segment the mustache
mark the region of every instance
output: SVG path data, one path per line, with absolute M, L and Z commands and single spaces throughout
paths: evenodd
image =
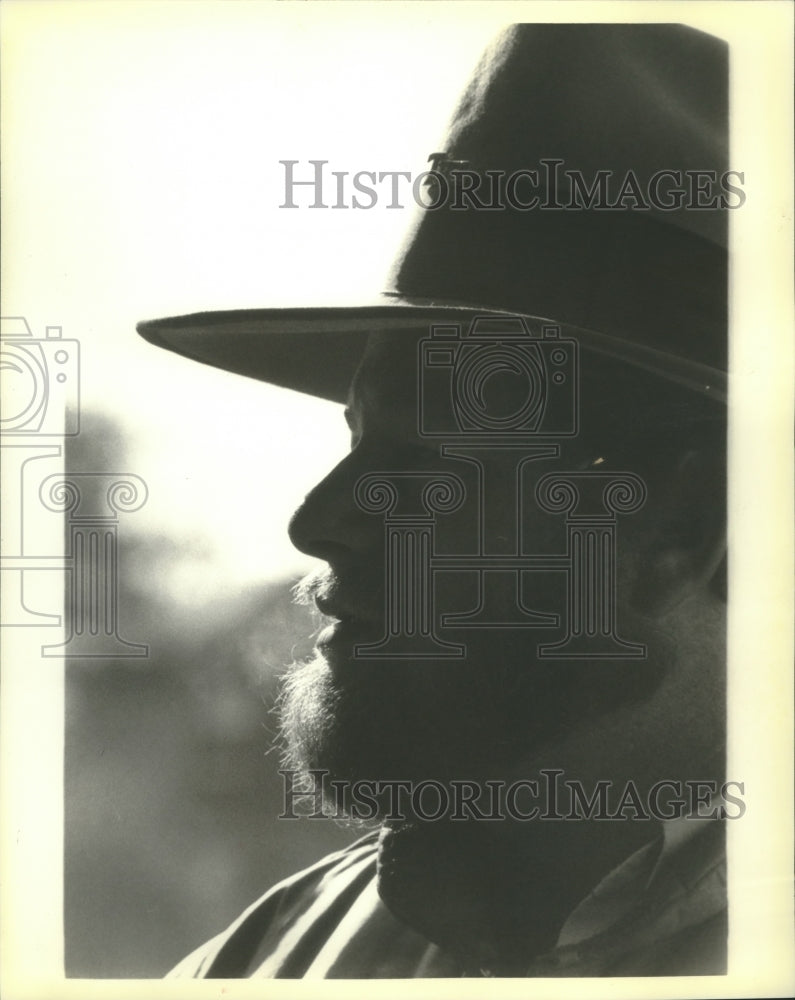
M 327 567 L 319 567 L 306 575 L 292 587 L 292 598 L 294 603 L 300 606 L 307 606 L 316 610 L 316 599 L 328 596 L 335 581 L 333 572 Z

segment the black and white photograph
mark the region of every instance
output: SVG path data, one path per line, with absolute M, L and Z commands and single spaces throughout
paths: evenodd
M 3 11 L 2 282 L 2 887 L 5 997 L 276 996 L 289 987 L 245 980 L 342 980 L 347 994 L 593 997 L 788 997 L 795 982 L 793 938 L 793 423 L 792 138 L 793 8 L 782 3 L 221 2 L 217 0 L 8 0 Z

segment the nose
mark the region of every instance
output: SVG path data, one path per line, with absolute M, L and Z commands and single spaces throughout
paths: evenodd
M 353 553 L 363 554 L 372 545 L 382 541 L 374 518 L 368 516 L 357 507 L 354 497 L 354 487 L 359 477 L 367 471 L 354 450 L 309 492 L 290 520 L 288 534 L 294 546 L 306 554 L 330 562 Z

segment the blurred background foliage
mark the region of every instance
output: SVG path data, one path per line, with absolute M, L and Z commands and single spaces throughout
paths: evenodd
M 66 660 L 65 839 L 65 899 L 66 973 L 73 977 L 160 977 L 183 956 L 222 929 L 270 885 L 360 835 L 328 820 L 280 820 L 283 786 L 273 742 L 276 725 L 273 709 L 280 672 L 295 658 L 309 655 L 314 625 L 309 611 L 292 603 L 290 578 L 233 589 L 224 583 L 212 588 L 213 556 L 197 542 L 142 533 L 131 514 L 119 526 L 119 633 L 125 640 L 149 644 L 148 658 Z M 86 414 L 80 436 L 67 440 L 67 471 L 129 471 L 123 430 L 112 418 L 95 412 Z M 209 575 L 201 604 L 180 595 L 180 573 Z

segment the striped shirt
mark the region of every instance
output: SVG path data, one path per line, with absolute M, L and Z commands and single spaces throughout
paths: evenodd
M 223 932 L 187 957 L 170 973 L 170 977 L 217 978 L 444 978 L 470 975 L 455 958 L 393 916 L 378 895 L 376 867 L 379 833 L 374 832 L 275 886 Z M 663 838 L 645 846 L 607 876 L 569 916 L 551 953 L 527 956 L 527 977 L 642 976 L 725 974 L 727 929 L 724 830 L 720 821 L 683 818 L 663 824 Z

